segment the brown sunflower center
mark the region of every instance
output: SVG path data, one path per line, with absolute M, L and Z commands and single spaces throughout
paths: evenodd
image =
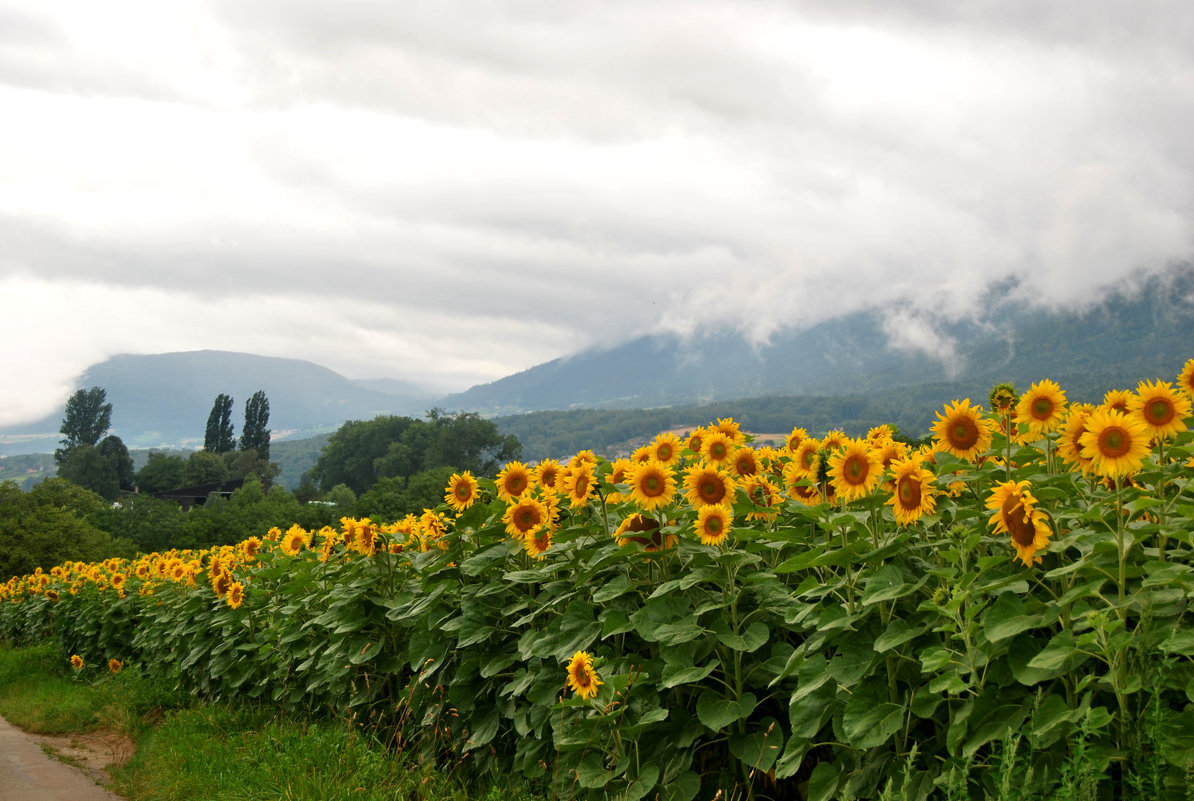
M 1014 542 L 1023 547 L 1031 546 L 1035 539 L 1035 528 L 1024 509 L 1021 497 L 1017 494 L 1012 494 L 1003 503 L 1001 509 L 1003 521 L 1009 532 Z
M 573 671 L 573 680 L 578 687 L 585 688 L 589 687 L 591 683 L 590 677 L 583 663 L 576 665 Z
M 727 449 L 725 443 L 721 442 L 715 442 L 710 445 L 709 452 L 710 457 L 715 460 L 722 460 L 726 458 L 727 454 Z
M 1097 443 L 1101 455 L 1106 458 L 1116 458 L 1124 456 L 1131 450 L 1131 438 L 1129 432 L 1122 427 L 1113 425 L 1105 428 L 1099 435 Z
M 505 486 L 507 492 L 512 495 L 518 495 L 526 488 L 527 482 L 525 476 L 519 474 L 506 477 Z
M 757 471 L 757 466 L 752 456 L 744 456 L 737 461 L 736 468 L 737 472 L 741 475 L 754 475 Z
M 1050 419 L 1053 413 L 1055 406 L 1052 400 L 1044 397 L 1040 397 L 1033 400 L 1030 407 L 1032 416 L 1039 421 L 1046 421 Z
M 665 462 L 670 461 L 673 455 L 673 446 L 669 443 L 661 443 L 657 449 L 656 454 L 657 459 Z
M 848 483 L 854 485 L 864 484 L 868 473 L 868 465 L 866 460 L 862 457 L 858 455 L 852 455 L 844 461 L 842 471 L 844 480 Z
M 656 497 L 663 494 L 665 486 L 663 478 L 656 474 L 648 474 L 641 483 L 641 489 L 644 495 L 651 497 Z
M 459 501 L 467 501 L 471 495 L 471 489 L 466 483 L 460 483 L 456 485 L 455 496 Z
M 720 517 L 712 516 L 706 520 L 704 527 L 707 534 L 715 536 L 721 534 L 724 529 L 724 523 Z
M 978 428 L 974 420 L 968 417 L 958 417 L 953 420 L 948 430 L 950 446 L 958 450 L 969 450 L 977 444 L 979 437 Z
M 701 498 L 710 503 L 718 503 L 725 497 L 726 491 L 724 483 L 716 476 L 710 476 L 702 476 L 698 482 L 698 492 Z
M 1144 408 L 1146 419 L 1152 424 L 1156 426 L 1166 425 L 1172 421 L 1176 415 L 1176 411 L 1173 405 L 1169 400 L 1162 398 L 1157 398 L 1146 404 Z
M 537 510 L 533 507 L 526 507 L 519 510 L 515 518 L 516 525 L 521 531 L 526 531 L 540 524 L 541 519 Z
M 910 476 L 903 476 L 898 481 L 897 486 L 898 498 L 901 506 L 906 509 L 918 509 L 921 503 L 922 489 L 920 481 Z

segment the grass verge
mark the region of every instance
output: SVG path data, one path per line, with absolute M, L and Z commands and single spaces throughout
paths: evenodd
M 528 788 L 517 783 L 466 788 L 432 768 L 414 765 L 405 757 L 391 753 L 367 735 L 334 721 L 298 720 L 271 708 L 197 703 L 130 669 L 115 675 L 85 666 L 79 673 L 64 665 L 60 652 L 51 644 L 24 648 L 0 647 L 0 715 L 21 728 L 41 734 L 64 734 L 110 728 L 133 739 L 137 745 L 132 761 L 113 769 L 111 790 L 132 801 L 208 800 L 365 801 L 400 798 L 410 801 L 500 800 L 533 797 Z

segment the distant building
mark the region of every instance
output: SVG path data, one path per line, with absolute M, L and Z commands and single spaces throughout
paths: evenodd
M 201 484 L 152 493 L 152 497 L 159 499 L 177 502 L 185 512 L 194 506 L 203 505 L 212 494 L 218 494 L 225 498 L 229 498 L 233 492 L 243 486 L 244 480 L 239 479 L 230 481 Z

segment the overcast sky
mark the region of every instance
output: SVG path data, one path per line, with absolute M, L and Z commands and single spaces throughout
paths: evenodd
M 841 312 L 879 305 L 905 345 L 932 343 L 935 319 L 974 314 L 978 290 L 998 278 L 1018 277 L 1026 301 L 1070 305 L 1107 286 L 1190 259 L 1194 240 L 1194 2 L 1074 0 L 735 2 L 276 0 L 0 1 L 0 425 L 40 417 L 65 399 L 82 369 L 115 353 L 221 349 L 309 359 L 354 378 L 394 377 L 439 390 L 462 390 L 585 347 L 652 331 L 732 324 L 760 339 L 782 325 L 809 325 Z

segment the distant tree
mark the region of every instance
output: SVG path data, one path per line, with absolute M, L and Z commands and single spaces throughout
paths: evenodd
M 223 482 L 229 479 L 229 471 L 223 457 L 218 454 L 205 451 L 195 451 L 189 457 L 182 471 L 182 486 L 189 486 Z
M 222 455 L 224 462 L 228 469 L 228 480 L 234 480 L 245 479 L 252 475 L 260 479 L 266 491 L 271 488 L 275 479 L 279 474 L 281 469 L 279 465 L 261 457 L 256 449 L 230 451 Z
M 134 547 L 127 540 L 115 540 L 97 525 L 96 519 L 108 505 L 100 496 L 61 478 L 51 478 L 35 486 L 27 493 L 21 491 L 14 482 L 0 482 L 0 576 L 26 575 L 39 566 L 45 570 L 68 560 L 97 561 L 114 556 L 132 556 Z
M 240 448 L 243 452 L 252 449 L 257 451 L 259 457 L 265 461 L 269 461 L 270 432 L 268 428 L 270 411 L 269 402 L 264 391 L 259 389 L 246 401 Z
M 109 461 L 118 483 L 118 490 L 125 492 L 133 491 L 135 484 L 135 477 L 133 461 L 128 449 L 120 438 L 114 435 L 109 435 L 100 442 L 98 448 L 101 455 Z
M 183 457 L 156 452 L 149 452 L 147 463 L 136 473 L 136 484 L 139 491 L 147 493 L 159 492 L 184 486 L 183 473 L 186 461 Z
M 391 416 L 380 416 L 371 421 L 349 421 L 344 423 L 330 438 L 309 474 L 314 482 L 325 492 L 340 484 L 344 484 L 359 496 L 376 482 L 375 461 L 385 455 L 389 447 L 400 440 L 402 436 L 416 421 L 409 417 Z
M 99 387 L 78 390 L 68 399 L 60 431 L 64 438 L 60 441 L 61 447 L 55 453 L 55 460 L 60 466 L 67 457 L 70 450 L 79 446 L 96 446 L 111 426 L 112 405 L 106 402 L 106 391 Z
M 234 428 L 231 418 L 233 400 L 231 396 L 221 393 L 216 398 L 209 416 L 206 427 L 204 450 L 216 453 L 224 453 L 233 450 L 236 446 L 236 441 L 234 435 Z

